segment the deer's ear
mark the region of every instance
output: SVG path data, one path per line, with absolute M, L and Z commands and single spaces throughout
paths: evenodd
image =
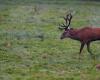
M 68 30 L 73 30 L 73 28 L 68 27 Z
M 67 28 L 70 29 L 70 27 Z

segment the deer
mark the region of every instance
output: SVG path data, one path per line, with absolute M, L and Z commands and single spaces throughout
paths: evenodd
M 77 28 L 72 28 L 70 27 L 71 21 L 73 17 L 71 13 L 70 13 L 65 16 L 67 17 L 63 17 L 65 22 L 66 23 L 60 24 L 59 25 L 59 29 L 63 29 L 64 31 L 61 35 L 60 39 L 70 38 L 70 39 L 79 41 L 81 44 L 79 54 L 79 60 L 80 58 L 81 53 L 82 55 L 82 51 L 85 45 L 87 46 L 87 50 L 90 54 L 93 59 L 95 59 L 95 56 L 90 49 L 90 43 L 94 41 L 100 40 L 100 28 L 88 26 L 81 28 L 75 29 Z

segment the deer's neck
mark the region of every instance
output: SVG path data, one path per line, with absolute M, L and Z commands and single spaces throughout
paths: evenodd
M 74 29 L 70 31 L 70 38 L 76 40 L 80 41 L 78 40 L 80 40 L 78 36 L 78 30 L 76 29 Z

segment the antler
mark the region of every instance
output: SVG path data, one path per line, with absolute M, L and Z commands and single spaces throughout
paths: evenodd
M 71 22 L 72 16 L 72 14 L 70 13 L 65 16 L 67 17 L 64 17 L 64 19 L 66 23 L 67 24 L 64 24 L 60 25 L 59 29 L 68 29 L 69 26 Z
M 64 24 L 59 24 L 59 28 L 60 30 L 64 29 L 66 25 Z
M 65 16 L 67 17 L 64 17 L 64 19 L 66 22 L 66 27 L 68 28 L 71 22 L 72 16 L 72 14 L 70 13 Z

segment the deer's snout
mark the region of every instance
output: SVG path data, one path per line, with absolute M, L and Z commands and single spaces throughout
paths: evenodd
M 65 38 L 61 36 L 60 39 L 64 39 Z

